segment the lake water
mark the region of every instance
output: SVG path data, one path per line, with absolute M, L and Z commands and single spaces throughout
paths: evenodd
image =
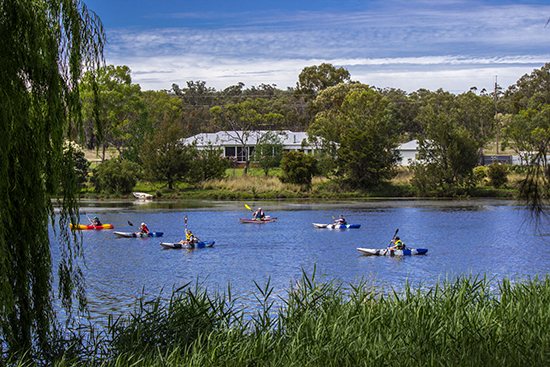
M 304 270 L 310 277 L 315 268 L 317 278 L 355 284 L 360 280 L 366 280 L 380 289 L 401 289 L 406 281 L 430 286 L 441 280 L 459 275 L 478 274 L 499 280 L 503 278 L 518 279 L 547 273 L 550 267 L 550 232 L 546 227 L 535 230 L 527 220 L 528 212 L 511 201 L 486 199 L 465 201 L 417 200 L 308 201 L 242 202 L 188 201 L 184 202 L 134 201 L 83 201 L 81 210 L 90 216 L 99 216 L 103 223 L 113 224 L 116 231 L 133 231 L 144 221 L 150 230 L 165 232 L 162 238 L 116 238 L 112 230 L 82 231 L 86 264 L 84 271 L 91 314 L 94 320 L 103 320 L 110 314 L 116 315 L 133 310 L 139 295 L 170 295 L 172 290 L 187 283 L 201 283 L 210 290 L 222 292 L 230 285 L 232 293 L 240 296 L 244 303 L 255 303 L 253 293 L 257 291 L 255 283 L 263 287 L 269 280 L 275 294 L 284 297 L 291 283 L 300 279 Z M 356 247 L 385 248 L 398 228 L 402 240 L 410 248 L 428 248 L 427 255 L 405 257 L 362 257 Z M 216 241 L 214 247 L 194 250 L 177 249 L 165 250 L 159 245 L 159 241 L 176 242 L 184 238 L 184 215 L 188 216 L 188 226 L 200 239 Z M 276 222 L 263 224 L 239 224 L 238 218 L 251 218 L 251 212 L 245 208 L 245 203 L 254 209 L 261 206 L 268 216 L 279 218 Z M 350 224 L 361 224 L 361 229 L 334 230 L 314 228 L 313 223 L 329 223 L 342 213 Z M 86 215 L 82 215 L 81 222 L 87 223 Z

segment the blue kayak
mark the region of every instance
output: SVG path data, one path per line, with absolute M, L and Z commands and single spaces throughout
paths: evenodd
M 182 249 L 180 248 L 187 249 L 200 248 L 211 247 L 214 245 L 215 241 L 202 241 L 192 244 L 190 244 L 186 242 L 182 243 L 176 243 L 160 242 L 160 244 L 163 248 Z
M 327 224 L 311 223 L 317 228 L 337 229 L 360 228 L 361 225 L 359 224 L 348 224 L 344 225 L 336 224 Z
M 114 231 L 113 233 L 118 237 L 123 237 L 127 238 L 136 237 L 159 237 L 163 236 L 163 232 L 151 232 L 147 233 L 133 232 L 122 232 Z

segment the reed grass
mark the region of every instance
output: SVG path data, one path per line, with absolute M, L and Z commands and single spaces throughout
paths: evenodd
M 256 304 L 248 307 L 239 306 L 239 298 L 232 295 L 229 287 L 225 294 L 211 294 L 205 289 L 184 287 L 175 291 L 170 300 L 155 299 L 140 302 L 133 313 L 111 322 L 107 336 L 102 342 L 108 348 L 95 348 L 109 352 L 100 358 L 87 358 L 85 364 L 108 366 L 368 366 L 550 366 L 550 276 L 537 277 L 518 282 L 507 280 L 497 282 L 482 276 L 466 276 L 440 282 L 432 287 L 405 285 L 402 291 L 377 289 L 365 281 L 355 285 L 346 285 L 336 282 L 320 282 L 304 273 L 298 284 L 291 286 L 284 298 L 275 298 L 269 282 L 263 286 L 257 285 Z M 58 361 L 57 366 L 82 365 L 73 361 Z

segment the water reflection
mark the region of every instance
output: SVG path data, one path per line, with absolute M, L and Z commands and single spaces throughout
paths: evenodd
M 173 202 L 91 201 L 82 202 L 82 209 L 90 215 L 98 215 L 103 222 L 113 224 L 116 230 L 131 231 L 128 221 L 135 223 L 146 222 L 151 230 L 165 232 L 163 238 L 116 238 L 111 230 L 83 231 L 86 260 L 85 276 L 87 280 L 90 308 L 94 319 L 105 319 L 106 315 L 132 310 L 136 299 L 142 294 L 154 296 L 161 294 L 168 297 L 173 289 L 188 283 L 200 282 L 213 291 L 224 292 L 230 284 L 232 293 L 241 295 L 243 302 L 256 302 L 251 293 L 256 291 L 256 284 L 263 285 L 269 282 L 275 288 L 274 293 L 284 297 L 290 285 L 299 280 L 303 271 L 310 275 L 315 271 L 322 280 L 352 283 L 365 280 L 377 287 L 401 289 L 407 280 L 415 284 L 434 285 L 439 280 L 463 274 L 486 274 L 497 279 L 522 277 L 547 273 L 550 250 L 548 232 L 540 235 L 525 223 L 526 212 L 513 202 L 486 199 L 462 201 L 434 200 L 385 200 L 329 201 L 318 203 L 311 201 L 250 201 L 245 204 L 254 207 L 261 206 L 268 215 L 279 218 L 277 222 L 260 225 L 238 223 L 238 218 L 251 216 L 241 201 L 226 202 L 197 200 Z M 429 248 L 428 255 L 407 257 L 362 257 L 356 247 L 383 248 L 387 246 L 397 228 L 406 246 Z M 177 242 L 184 237 L 184 215 L 188 217 L 187 225 L 200 239 L 217 241 L 214 247 L 194 250 L 163 250 L 158 241 Z M 361 224 L 361 229 L 331 230 L 314 228 L 313 223 L 330 223 L 338 214 L 344 214 L 349 222 Z

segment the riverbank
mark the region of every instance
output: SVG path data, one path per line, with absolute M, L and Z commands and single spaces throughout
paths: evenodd
M 172 200 L 195 199 L 230 200 L 238 200 L 261 199 L 267 200 L 303 198 L 322 199 L 371 198 L 377 197 L 384 198 L 390 198 L 394 197 L 407 198 L 420 197 L 419 192 L 409 183 L 413 173 L 408 169 L 401 167 L 394 179 L 368 191 L 354 190 L 346 190 L 337 180 L 324 177 L 315 177 L 310 186 L 305 186 L 283 183 L 279 180 L 277 170 L 270 171 L 270 176 L 265 176 L 262 170 L 251 168 L 248 175 L 242 176 L 242 169 L 229 169 L 226 178 L 208 181 L 193 185 L 182 183 L 176 184 L 173 189 L 169 189 L 165 184 L 142 181 L 137 184 L 133 191 L 149 193 L 156 199 Z M 514 174 L 509 176 L 509 182 L 506 187 L 497 189 L 489 186 L 485 181 L 474 187 L 457 189 L 451 192 L 435 192 L 427 197 L 455 197 L 459 198 L 478 197 L 488 197 L 512 199 L 516 197 L 515 184 L 521 179 L 520 175 Z M 82 191 L 82 197 L 94 199 L 125 198 L 132 198 L 132 195 L 119 193 L 96 193 L 93 189 L 89 188 Z

